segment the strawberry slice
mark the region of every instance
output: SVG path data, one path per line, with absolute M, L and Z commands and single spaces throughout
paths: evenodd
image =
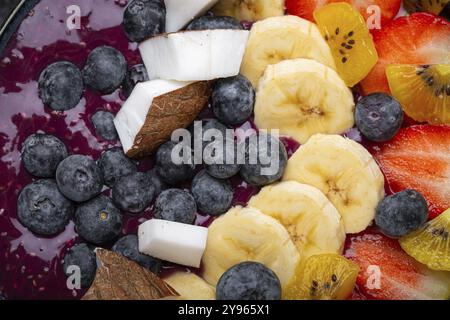
M 369 299 L 386 300 L 410 300 L 447 299 L 450 295 L 450 274 L 444 272 L 432 271 L 417 262 L 402 250 L 397 240 L 389 238 L 385 236 L 373 229 L 360 234 L 351 236 L 347 241 L 345 256 L 358 264 L 361 270 L 357 280 L 358 289 Z
M 327 4 L 334 2 L 346 2 L 350 4 L 361 13 L 361 14 L 366 20 L 373 14 L 367 12 L 368 6 L 377 5 L 381 10 L 381 26 L 382 26 L 395 17 L 399 11 L 401 4 L 401 0 L 286 0 L 286 9 L 288 14 L 295 15 L 314 22 L 313 13 L 315 10 Z
M 366 78 L 361 83 L 362 89 L 365 94 L 376 92 L 390 92 L 386 75 L 385 73 L 387 65 L 396 63 L 401 64 L 446 64 L 450 63 L 450 23 L 444 19 L 427 13 L 414 13 L 413 15 L 397 18 L 389 23 L 380 30 L 373 30 L 373 35 L 375 44 L 379 57 L 378 62 Z
M 374 155 L 386 177 L 388 185 L 392 192 L 397 192 L 407 189 L 414 189 L 422 193 L 429 203 L 430 215 L 430 219 L 435 217 L 450 207 L 450 126 L 419 125 L 401 129 L 399 133 L 389 142 L 379 144 L 372 148 Z

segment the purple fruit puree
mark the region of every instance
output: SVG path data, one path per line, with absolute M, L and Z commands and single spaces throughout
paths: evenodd
M 43 105 L 38 95 L 37 80 L 42 70 L 51 63 L 62 60 L 70 61 L 82 68 L 88 54 L 97 46 L 106 45 L 114 47 L 123 53 L 130 66 L 142 62 L 136 44 L 129 43 L 121 27 L 123 10 L 128 1 L 100 0 L 42 0 L 22 23 L 0 59 L 0 171 L 3 176 L 0 188 L 0 290 L 10 299 L 78 299 L 84 294 L 84 290 L 69 290 L 66 285 L 66 278 L 62 271 L 61 261 L 67 249 L 75 243 L 83 241 L 75 233 L 73 221 L 68 225 L 64 232 L 53 238 L 40 237 L 30 232 L 17 221 L 16 202 L 20 190 L 33 180 L 21 164 L 20 151 L 24 141 L 31 133 L 44 132 L 57 136 L 65 143 L 71 153 L 77 153 L 89 155 L 96 159 L 102 151 L 120 144 L 105 141 L 96 135 L 89 117 L 99 110 L 106 110 L 116 113 L 124 103 L 119 90 L 105 97 L 87 90 L 78 106 L 66 112 L 55 112 Z M 235 204 L 245 205 L 249 198 L 258 191 L 247 185 L 237 177 L 232 180 L 235 188 Z M 135 233 L 139 224 L 151 217 L 151 208 L 139 215 L 125 215 L 123 230 L 124 234 Z M 82 9 L 81 30 L 68 31 L 66 21 L 70 15 L 66 13 L 66 7 L 76 4 Z M 207 226 L 213 220 L 208 216 L 198 215 L 197 224 Z M 299 145 L 288 139 L 283 139 L 291 155 Z M 145 159 L 140 162 L 141 171 L 152 167 L 153 159 Z M 203 114 L 212 114 L 207 111 Z

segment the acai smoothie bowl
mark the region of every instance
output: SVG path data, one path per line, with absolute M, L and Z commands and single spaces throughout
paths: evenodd
M 450 21 L 449 0 L 420 1 L 410 0 L 323 0 L 35 0 L 21 2 L 0 32 L 0 300 L 449 300 L 450 294 Z

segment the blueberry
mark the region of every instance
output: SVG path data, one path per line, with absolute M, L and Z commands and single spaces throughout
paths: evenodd
M 92 117 L 91 120 L 93 124 L 96 134 L 102 138 L 108 141 L 118 140 L 118 135 L 114 123 L 114 116 L 111 112 L 100 110 L 95 113 Z
M 154 216 L 155 218 L 165 220 L 187 224 L 192 224 L 196 217 L 197 208 L 195 200 L 193 196 L 189 193 L 183 190 L 177 189 L 169 189 L 162 192 L 155 201 Z
M 209 174 L 214 177 L 220 179 L 227 179 L 232 177 L 238 173 L 240 169 L 240 166 L 237 162 L 237 150 L 235 141 L 230 139 L 216 141 L 208 145 L 205 149 L 204 156 L 204 160 L 206 164 L 206 169 Z M 213 158 L 209 160 L 205 155 L 210 153 Z M 217 154 L 217 150 L 221 150 L 222 149 L 221 153 Z M 211 152 L 209 151 L 211 147 Z
M 56 173 L 56 180 L 58 184 L 58 187 L 63 194 L 68 198 L 76 202 L 83 202 L 93 198 L 102 191 L 103 181 L 101 170 L 93 160 L 89 157 L 81 155 L 72 155 L 63 160 L 58 166 Z
M 4 301 L 7 300 L 7 299 L 5 295 L 5 293 L 4 295 L 1 291 L 0 294 L 0 301 Z
M 54 180 L 38 180 L 30 184 L 23 188 L 18 198 L 17 207 L 18 218 L 21 223 L 31 231 L 40 235 L 55 235 L 63 231 L 68 223 L 74 211 L 74 207 L 72 203 L 61 194 Z
M 166 10 L 164 2 L 160 0 L 133 0 L 127 7 L 124 13 L 123 20 L 123 26 L 128 39 L 133 42 L 141 42 L 147 38 L 165 32 L 166 14 Z
M 111 199 L 103 195 L 99 195 L 99 196 L 80 205 L 75 212 L 75 225 L 77 233 L 85 240 L 96 245 L 103 245 L 115 239 L 120 235 L 122 227 L 122 215 L 119 209 L 115 207 Z
M 261 132 L 258 136 L 256 133 L 245 139 L 245 163 L 241 167 L 240 173 L 246 182 L 255 186 L 264 186 L 273 183 L 281 178 L 287 165 L 287 152 L 285 147 L 281 141 L 277 138 Z
M 57 111 L 66 111 L 75 107 L 81 99 L 84 89 L 82 73 L 75 64 L 65 61 L 61 61 L 49 65 L 40 75 L 38 83 L 39 95 L 44 104 Z
M 180 184 L 189 180 L 194 176 L 195 172 L 195 166 L 193 163 L 189 163 L 175 164 L 172 160 L 172 151 L 177 144 L 171 141 L 170 141 L 160 146 L 156 154 L 156 171 L 161 178 L 164 182 L 170 185 L 176 185 Z
M 366 138 L 372 141 L 380 142 L 387 141 L 393 138 L 402 126 L 403 120 L 403 113 L 402 108 L 398 101 L 392 97 L 384 93 L 373 93 L 363 98 L 357 103 L 355 113 L 355 119 L 357 127 Z
M 49 178 L 54 177 L 56 172 L 57 167 L 61 161 L 67 157 L 68 153 L 64 143 L 60 141 L 57 137 L 50 135 L 37 133 L 29 136 L 25 141 L 23 145 L 21 157 L 25 167 L 28 172 L 36 177 Z
M 255 92 L 250 82 L 243 75 L 236 75 L 238 76 L 218 80 L 213 89 L 211 102 L 214 114 L 222 123 L 229 125 L 236 125 L 245 122 L 252 114 L 255 101 Z
M 93 282 L 96 275 L 97 267 L 96 255 L 92 248 L 90 248 L 87 244 L 81 243 L 83 244 L 78 244 L 71 247 L 64 257 L 63 264 L 63 268 L 64 272 L 68 277 L 74 274 L 74 267 L 78 267 L 80 272 L 81 278 L 81 287 L 85 288 L 89 288 Z
M 105 94 L 113 93 L 121 84 L 125 77 L 127 70 L 127 63 L 123 55 L 117 50 L 108 46 L 101 46 L 94 49 L 89 55 L 83 70 L 83 78 L 86 85 L 93 90 Z
M 128 98 L 131 94 L 134 88 L 137 83 L 144 82 L 149 80 L 149 77 L 146 69 L 144 65 L 143 64 L 139 64 L 131 67 L 128 71 L 122 85 L 122 91 L 125 97 Z
M 218 121 L 218 120 L 210 118 L 212 119 L 204 119 L 200 121 L 196 121 L 190 126 L 188 130 L 190 131 L 192 139 L 192 148 L 195 149 L 195 142 L 201 143 L 203 146 L 203 150 L 209 143 L 214 142 L 214 138 L 209 139 L 208 135 L 216 134 L 220 134 L 222 139 L 227 137 L 227 127 Z
M 148 255 L 142 254 L 139 252 L 138 245 L 138 237 L 135 235 L 126 235 L 117 241 L 112 248 L 112 251 L 116 252 L 133 261 L 137 263 L 143 267 L 148 269 L 156 275 L 160 273 L 162 263 L 160 260 Z
M 217 300 L 281 300 L 281 286 L 280 281 L 275 273 L 262 264 L 255 262 L 243 262 L 232 267 L 225 272 L 221 277 L 218 282 L 216 290 L 216 296 Z
M 97 163 L 102 173 L 105 184 L 109 186 L 109 187 L 113 187 L 117 180 L 122 177 L 129 175 L 137 171 L 137 166 L 135 162 L 126 156 L 121 148 L 116 147 L 108 150 L 103 153 L 97 161 Z
M 228 180 L 220 180 L 210 176 L 204 169 L 196 175 L 192 183 L 191 191 L 194 197 L 200 212 L 214 216 L 222 214 L 226 212 L 232 206 L 233 194 L 232 186 Z
M 193 20 L 187 27 L 186 30 L 207 30 L 222 29 L 226 29 L 243 30 L 242 26 L 238 20 L 232 17 L 228 16 L 218 16 L 206 15 Z
M 428 205 L 424 197 L 418 192 L 414 190 L 406 190 L 387 197 L 380 202 L 376 210 L 375 223 L 386 235 L 393 237 L 400 237 L 418 229 L 420 227 L 427 221 L 428 215 Z
M 129 175 L 119 178 L 113 188 L 112 193 L 114 203 L 121 209 L 133 213 L 139 213 L 145 210 L 151 203 L 154 197 L 154 188 L 148 175 L 141 172 L 136 172 Z
M 148 176 L 154 188 L 154 192 L 155 196 L 158 196 L 163 190 L 167 189 L 167 185 L 164 183 L 159 175 L 156 171 L 156 169 L 153 169 L 148 172 L 147 173 Z

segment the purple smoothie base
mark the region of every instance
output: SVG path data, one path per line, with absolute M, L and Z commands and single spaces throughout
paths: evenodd
M 17 219 L 16 208 L 17 197 L 23 187 L 34 180 L 26 171 L 21 163 L 20 152 L 24 140 L 32 133 L 43 132 L 57 136 L 65 143 L 70 153 L 90 155 L 95 159 L 105 150 L 121 144 L 117 141 L 112 143 L 97 137 L 90 118 L 97 110 L 105 110 L 117 113 L 124 100 L 119 90 L 104 97 L 87 89 L 77 107 L 66 112 L 56 112 L 44 106 L 38 95 L 37 80 L 42 70 L 51 63 L 62 60 L 70 61 L 82 68 L 88 54 L 97 46 L 106 45 L 114 47 L 123 53 L 130 66 L 141 63 L 141 58 L 136 44 L 128 42 L 121 25 L 123 11 L 128 1 L 120 0 L 42 0 L 22 23 L 0 59 L 0 108 L 1 112 L 0 131 L 0 169 L 4 182 L 0 186 L 0 290 L 10 299 L 80 299 L 86 290 L 69 290 L 66 285 L 66 278 L 62 270 L 61 261 L 67 249 L 83 240 L 79 238 L 71 221 L 64 231 L 56 237 L 48 238 L 37 236 L 23 227 Z M 235 194 L 233 205 L 246 205 L 251 196 L 259 190 L 248 185 L 237 175 L 232 180 Z M 136 233 L 138 225 L 152 217 L 152 207 L 138 215 L 124 214 L 123 234 Z M 79 5 L 83 16 L 81 30 L 69 31 L 66 26 L 66 7 L 75 4 Z M 300 145 L 289 138 L 281 138 L 291 156 Z M 197 214 L 196 225 L 207 226 L 212 222 L 213 218 Z M 153 167 L 153 158 L 140 160 L 139 166 L 142 172 Z M 182 267 L 166 264 L 162 272 L 163 276 Z M 349 138 L 361 141 L 358 131 L 350 131 Z M 198 118 L 205 118 L 212 114 L 207 106 Z M 253 122 L 247 122 L 242 127 L 254 127 Z M 105 195 L 111 191 L 105 188 Z M 201 273 L 200 269 L 193 272 Z

